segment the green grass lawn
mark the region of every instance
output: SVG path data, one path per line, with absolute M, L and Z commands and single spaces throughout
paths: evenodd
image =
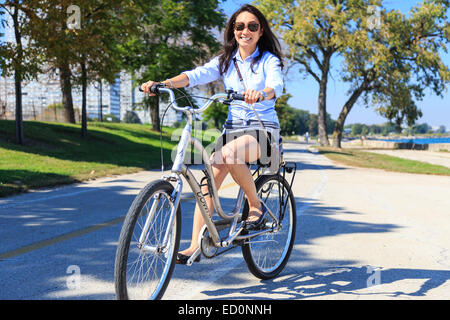
M 444 166 L 437 165 L 411 160 L 391 156 L 382 154 L 379 154 L 350 149 L 339 149 L 320 147 L 318 149 L 320 153 L 324 155 L 331 160 L 347 165 L 360 167 L 381 169 L 389 171 L 422 174 L 446 175 L 450 175 L 450 169 Z
M 14 143 L 15 131 L 15 121 L 0 120 L 0 197 L 34 188 L 45 187 L 82 181 L 104 176 L 136 172 L 141 170 L 161 167 L 160 146 L 160 132 L 153 131 L 149 125 L 92 122 L 88 123 L 88 139 L 82 139 L 80 125 L 74 124 L 49 123 L 30 121 L 24 121 L 25 145 L 21 146 Z M 171 155 L 173 148 L 177 146 L 178 140 L 176 133 L 182 129 L 163 127 L 163 150 L 165 166 L 171 163 Z

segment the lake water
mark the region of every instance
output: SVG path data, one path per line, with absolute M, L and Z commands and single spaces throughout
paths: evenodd
M 384 139 L 381 141 L 386 141 L 399 142 L 406 143 L 411 142 L 415 144 L 427 144 L 446 143 L 450 143 L 450 137 L 445 137 L 441 138 L 427 138 L 407 139 Z

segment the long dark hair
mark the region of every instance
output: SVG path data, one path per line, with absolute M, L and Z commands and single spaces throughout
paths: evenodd
M 234 26 L 237 16 L 241 13 L 246 11 L 256 16 L 260 23 L 263 33 L 257 44 L 259 51 L 259 55 L 254 58 L 251 64 L 251 71 L 253 72 L 253 65 L 260 60 L 264 52 L 267 51 L 275 55 L 280 61 L 281 69 L 284 66 L 282 61 L 281 48 L 280 44 L 278 40 L 271 30 L 265 16 L 255 7 L 246 3 L 232 15 L 227 24 L 224 34 L 224 44 L 219 59 L 219 68 L 221 75 L 227 72 L 234 52 L 239 47 L 234 35 Z

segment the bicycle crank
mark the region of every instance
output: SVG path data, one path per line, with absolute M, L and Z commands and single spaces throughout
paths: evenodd
M 200 241 L 199 246 L 203 255 L 207 258 L 212 258 L 217 255 L 218 247 L 214 246 L 214 242 L 210 236 L 208 230 L 205 225 L 200 233 L 201 233 Z

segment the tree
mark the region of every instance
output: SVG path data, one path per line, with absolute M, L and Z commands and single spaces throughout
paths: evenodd
M 397 125 L 391 122 L 386 122 L 382 127 L 381 134 L 385 136 L 391 133 L 395 132 L 399 133 L 401 130 L 401 128 Z
M 326 115 L 326 120 L 327 134 L 331 134 L 334 130 L 336 123 L 336 121 L 332 119 L 330 114 L 328 112 Z
M 308 130 L 308 124 L 310 116 L 309 112 L 305 110 L 295 109 L 295 133 L 300 135 L 304 135 Z
M 123 20 L 121 15 L 122 7 L 127 8 L 127 1 L 121 1 L 117 0 L 100 3 L 94 0 L 83 1 L 79 6 L 72 6 L 72 1 L 64 1 L 48 0 L 44 1 L 36 0 L 28 0 L 28 6 L 34 9 L 27 11 L 30 21 L 30 26 L 28 36 L 31 44 L 41 48 L 43 52 L 42 58 L 44 63 L 50 66 L 52 71 L 58 72 L 59 76 L 65 114 L 65 121 L 75 123 L 75 116 L 73 107 L 72 88 L 74 84 L 80 84 L 85 98 L 86 87 L 90 77 L 94 72 L 101 78 L 111 79 L 113 73 L 118 71 L 119 61 L 110 49 L 121 39 L 121 33 L 119 28 L 112 28 L 113 24 Z M 75 27 L 70 25 L 70 7 L 77 8 L 78 21 L 79 25 Z M 76 67 L 80 68 L 77 72 Z
M 408 125 L 412 125 L 422 114 L 416 105 L 414 99 L 423 99 L 425 88 L 430 88 L 440 97 L 445 90 L 450 80 L 450 71 L 443 63 L 438 52 L 440 48 L 445 48 L 445 44 L 448 40 L 448 33 L 449 25 L 446 13 L 450 5 L 449 1 L 429 1 L 425 0 L 421 5 L 414 7 L 408 17 L 395 10 L 391 11 L 380 10 L 380 17 L 382 21 L 377 28 L 372 28 L 366 19 L 362 16 L 356 20 L 356 37 L 349 38 L 349 45 L 343 54 L 345 59 L 343 80 L 349 82 L 351 86 L 348 99 L 339 115 L 333 137 L 333 145 L 339 148 L 342 135 L 343 125 L 348 114 L 360 96 L 364 94 L 364 102 L 375 106 L 379 113 L 395 123 L 399 129 L 404 120 Z
M 285 94 L 277 99 L 276 103 L 275 108 L 280 125 L 280 135 L 291 135 L 295 130 L 295 115 L 293 111 L 293 108 L 289 106 L 288 101 L 292 96 L 291 94 Z
M 340 147 L 345 120 L 348 114 L 362 95 L 366 104 L 374 105 L 380 114 L 398 123 L 404 120 L 411 124 L 421 115 L 414 102 L 414 98 L 419 99 L 423 97 L 425 88 L 429 87 L 440 96 L 448 84 L 450 73 L 447 66 L 442 63 L 438 52 L 440 48 L 444 49 L 450 33 L 447 12 L 450 5 L 448 0 L 425 0 L 420 6 L 414 7 L 409 18 L 394 10 L 389 12 L 381 8 L 381 0 L 315 0 L 291 1 L 259 0 L 259 4 L 280 33 L 288 47 L 289 57 L 303 67 L 302 71 L 311 76 L 319 83 L 319 132 L 321 145 L 328 145 L 326 122 L 326 86 L 332 57 L 338 55 L 344 60 L 340 72 L 342 80 L 350 84 L 348 99 L 344 104 L 336 123 L 333 135 L 333 146 Z
M 309 129 L 308 125 L 310 120 L 310 115 L 308 111 L 294 108 L 289 105 L 288 100 L 293 96 L 290 94 L 285 94 L 278 98 L 276 102 L 275 108 L 280 125 L 280 134 L 285 135 L 297 134 L 302 135 L 306 133 Z
M 207 122 L 211 120 L 215 128 L 220 129 L 221 129 L 227 118 L 228 112 L 228 106 L 222 103 L 215 102 L 211 104 L 211 105 L 203 114 L 203 119 Z
M 436 132 L 442 134 L 446 133 L 446 127 L 444 125 L 440 125 Z
M 213 122 L 215 128 L 220 129 L 226 121 L 228 113 L 228 106 L 222 103 L 217 102 L 213 102 L 211 106 L 203 113 L 203 118 L 206 122 L 211 121 Z M 221 90 L 224 85 L 220 85 L 216 82 L 211 83 L 207 84 L 207 96 L 211 96 L 215 94 L 218 86 Z
M 309 133 L 311 136 L 315 136 L 318 135 L 318 116 L 315 114 L 310 114 L 310 116 L 308 124 L 308 129 Z M 320 137 L 319 138 L 320 140 Z
M 139 117 L 136 112 L 132 111 L 127 111 L 124 116 L 124 120 L 122 120 L 126 123 L 135 123 L 140 124 L 142 123 Z
M 39 1 L 30 0 L 26 2 L 30 8 L 27 12 L 30 27 L 26 35 L 28 39 L 28 46 L 34 46 L 42 49 L 42 63 L 48 65 L 51 71 L 58 71 L 64 106 L 64 115 L 67 122 L 75 123 L 75 117 L 73 108 L 72 91 L 72 71 L 71 67 L 76 59 L 77 53 L 77 45 L 74 38 L 67 25 L 67 9 L 72 2 L 67 0 L 58 1 L 54 0 Z
M 359 123 L 356 123 L 352 125 L 351 130 L 352 130 L 351 133 L 353 135 L 360 135 L 362 131 L 363 125 Z
M 414 134 L 424 134 L 428 133 L 432 131 L 432 127 L 430 126 L 426 123 L 421 123 L 423 124 L 417 124 L 412 127 L 412 130 Z
M 222 27 L 225 22 L 224 14 L 218 10 L 218 1 L 214 0 L 181 1 L 169 0 L 135 0 L 135 4 L 139 13 L 135 16 L 140 27 L 139 35 L 132 37 L 122 46 L 127 54 L 124 60 L 128 70 L 134 73 L 134 82 L 138 84 L 151 80 L 162 81 L 183 71 L 191 69 L 196 65 L 204 61 L 218 51 L 220 45 L 215 38 L 212 29 Z M 148 97 L 144 100 L 146 108 L 150 108 L 150 113 L 153 129 L 160 131 L 159 108 L 159 97 Z
M 100 3 L 99 5 L 97 1 L 84 1 L 80 11 L 84 13 L 82 23 L 79 29 L 72 29 L 74 37 L 79 44 L 78 48 L 78 67 L 75 73 L 74 82 L 75 85 L 81 85 L 82 91 L 82 117 L 81 121 L 82 137 L 87 138 L 87 113 L 86 98 L 87 86 L 89 82 L 101 82 L 103 79 L 110 83 L 114 82 L 122 67 L 122 58 L 123 53 L 121 49 L 120 44 L 126 40 L 130 34 L 137 31 L 134 16 L 134 8 L 126 1 L 116 0 Z
M 36 77 L 37 73 L 39 69 L 36 60 L 38 54 L 35 48 L 24 46 L 23 42 L 23 38 L 26 28 L 30 26 L 25 13 L 29 10 L 20 0 L 13 0 L 0 2 L 0 8 L 7 14 L 11 16 L 12 24 L 14 31 L 15 43 L 4 43 L 0 44 L 1 62 L 1 67 L 2 73 L 6 76 L 14 74 L 15 96 L 15 130 L 17 143 L 23 145 L 25 141 L 24 137 L 22 109 L 22 81 Z
M 82 86 L 83 98 L 83 115 L 82 135 L 86 137 L 86 85 L 91 81 L 102 79 L 113 81 L 115 75 L 120 69 L 120 60 L 117 54 L 117 44 L 129 30 L 123 22 L 130 21 L 125 14 L 132 4 L 128 1 L 122 0 L 113 0 L 105 2 L 101 2 L 94 0 L 86 0 L 77 5 L 72 5 L 72 1 L 62 0 L 30 0 L 26 2 L 31 9 L 27 13 L 30 23 L 28 36 L 31 44 L 43 49 L 42 59 L 44 63 L 50 66 L 51 70 L 59 74 L 66 122 L 75 123 L 75 118 L 72 95 L 72 87 L 77 84 Z
M 288 48 L 288 57 L 300 66 L 300 71 L 312 77 L 319 84 L 318 101 L 318 132 L 321 145 L 330 145 L 327 134 L 326 109 L 326 101 L 328 78 L 331 68 L 331 59 L 344 45 L 344 39 L 350 31 L 345 26 L 350 23 L 352 15 L 347 8 L 343 5 L 343 1 L 316 0 L 292 1 L 260 0 L 256 2 L 267 17 L 274 24 L 275 30 L 279 32 Z
M 366 136 L 369 132 L 368 126 L 364 125 L 363 126 L 361 131 L 361 135 L 363 136 Z

